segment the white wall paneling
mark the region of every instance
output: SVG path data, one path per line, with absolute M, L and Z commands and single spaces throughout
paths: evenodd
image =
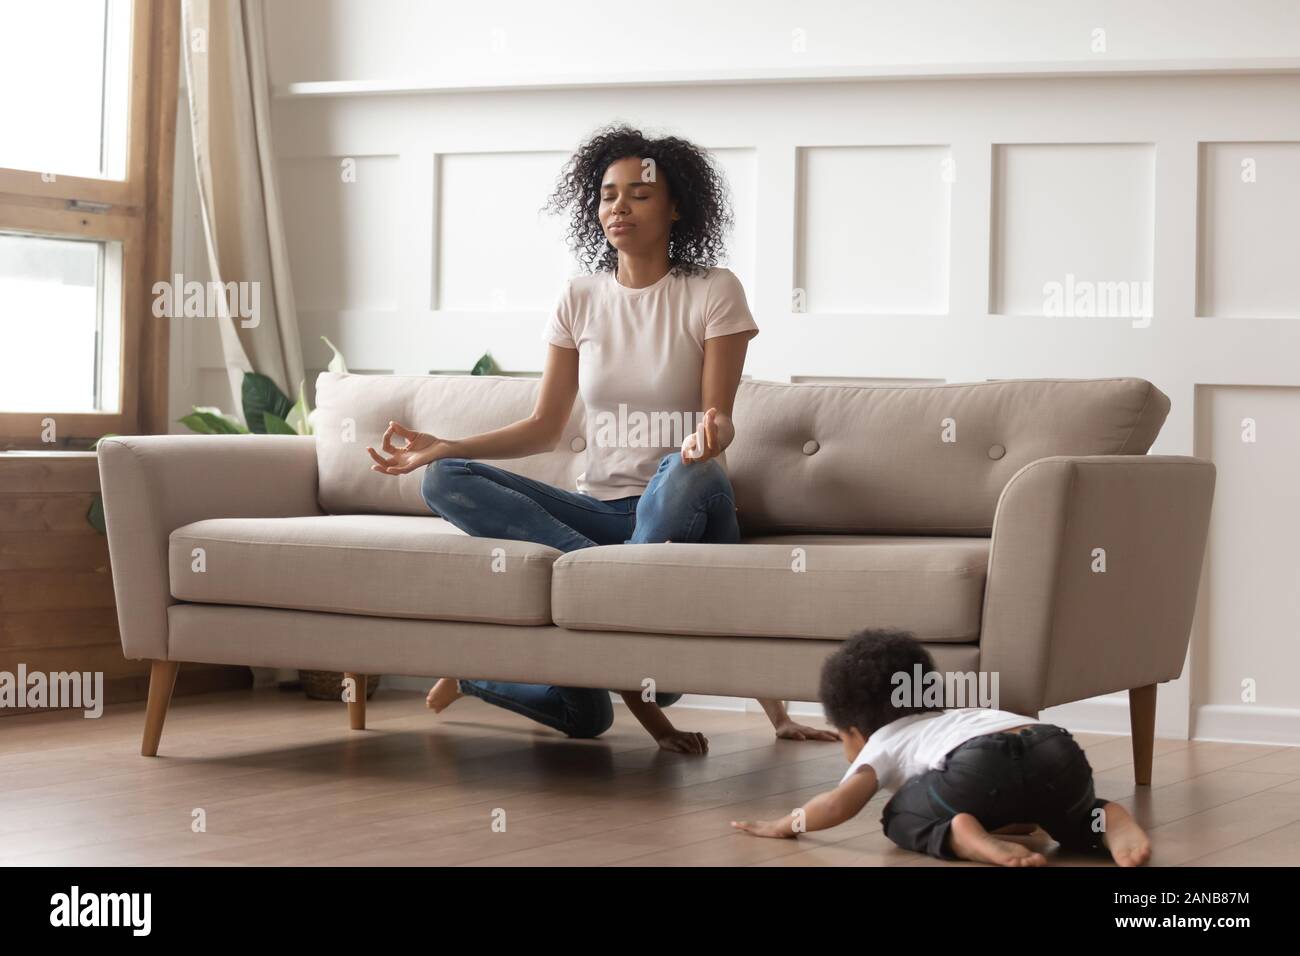
M 392 254 L 398 211 L 402 207 L 397 156 L 353 154 L 282 160 L 279 167 L 279 183 L 297 303 L 302 310 L 315 311 L 324 308 L 387 311 L 397 308 L 398 259 Z
M 791 375 L 788 380 L 793 383 L 846 384 L 864 386 L 892 386 L 944 384 L 943 379 L 909 379 L 887 378 L 852 377 L 817 376 L 809 375 Z
M 573 2 L 472 4 L 403 0 L 278 0 L 268 5 L 271 80 L 280 88 L 294 83 L 363 81 L 370 89 L 457 84 L 525 84 L 559 76 L 571 82 L 637 82 L 647 77 L 833 77 L 860 72 L 890 75 L 1067 70 L 1186 69 L 1189 62 L 1242 69 L 1267 67 L 1272 59 L 1300 57 L 1300 6 L 1285 0 L 1150 0 L 1139 3 L 1080 3 L 1075 0 L 906 0 L 809 0 L 795 5 L 786 0 L 659 0 L 652 18 L 632 9 L 628 22 L 613 8 L 589 27 L 590 6 Z
M 729 265 L 741 276 L 762 333 L 751 342 L 746 372 L 756 379 L 961 382 L 996 378 L 1142 376 L 1170 395 L 1174 409 L 1152 452 L 1223 457 L 1207 585 L 1218 610 L 1199 614 L 1191 673 L 1160 691 L 1160 732 L 1186 735 L 1200 706 L 1223 707 L 1234 675 L 1286 657 L 1295 632 L 1295 570 L 1286 591 L 1283 546 L 1251 553 L 1236 517 L 1291 508 L 1277 474 L 1296 474 L 1300 328 L 1295 318 L 1300 76 L 1200 74 L 672 85 L 389 95 L 279 96 L 272 107 L 280 169 L 302 174 L 286 200 L 295 283 L 304 311 L 300 317 L 309 367 L 323 365 L 315 335 L 326 334 L 343 347 L 353 367 L 407 371 L 467 369 L 485 349 L 512 372 L 537 372 L 544 358 L 539 332 L 554 291 L 571 270 L 557 232 L 536 217 L 569 153 L 597 126 L 615 120 L 686 137 L 714 151 L 731 184 L 737 224 Z M 1044 314 L 1044 284 L 1075 281 L 1149 283 L 1155 302 L 1150 320 L 1130 315 Z M 1198 439 L 1198 429 L 1233 420 L 1239 411 L 1235 389 L 1272 396 L 1259 414 L 1273 418 L 1253 450 Z M 297 38 L 273 67 L 279 81 L 352 78 L 340 52 L 318 73 L 305 69 Z M 391 186 L 346 195 L 325 174 L 349 155 Z M 1300 715 L 1296 693 L 1261 681 L 1259 711 L 1230 713 L 1234 733 L 1267 708 Z M 1062 712 L 1077 726 L 1110 726 L 1119 704 L 1107 699 Z M 1232 179 L 1244 149 L 1258 156 L 1259 177 L 1248 193 Z M 1219 574 L 1225 563 L 1245 576 L 1254 560 L 1271 563 L 1262 588 Z M 1196 416 L 1196 388 L 1213 384 L 1218 390 Z M 807 289 L 807 313 L 792 312 L 792 292 Z
M 1300 318 L 1300 142 L 1201 143 L 1200 164 L 1199 278 L 1197 315 L 1233 318 Z
M 731 194 L 734 220 L 734 226 L 727 253 L 720 264 L 733 270 L 747 290 L 752 288 L 755 281 L 755 256 L 758 244 L 756 215 L 757 211 L 757 151 L 751 148 L 719 148 L 710 151 L 727 182 Z
M 1215 507 L 1211 527 L 1213 545 L 1203 579 L 1200 613 L 1203 625 L 1193 652 L 1193 698 L 1199 705 L 1193 729 L 1198 737 L 1296 743 L 1300 738 L 1300 688 L 1294 678 L 1300 667 L 1300 563 L 1295 546 L 1300 537 L 1300 509 L 1293 504 L 1300 483 L 1300 388 L 1206 383 L 1197 388 L 1198 453 L 1214 459 L 1218 469 Z
M 559 289 L 555 277 L 569 274 L 571 257 L 563 245 L 564 219 L 539 211 L 568 155 L 559 151 L 453 154 L 438 155 L 438 175 L 436 308 L 442 311 L 470 311 L 545 310 L 552 305 Z
M 1150 316 L 1154 238 L 1154 150 L 1149 144 L 1066 144 L 995 145 L 993 162 L 992 287 L 989 311 L 996 314 L 1119 317 Z
M 795 304 L 796 311 L 872 314 L 946 314 L 948 310 L 950 196 L 955 167 L 948 146 L 874 146 L 806 147 L 799 150 L 798 180 L 799 240 L 794 285 L 805 301 Z

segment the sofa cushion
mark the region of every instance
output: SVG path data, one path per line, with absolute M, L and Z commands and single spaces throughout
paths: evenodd
M 978 640 L 989 545 L 986 538 L 892 537 L 839 535 L 785 535 L 747 539 L 743 544 L 628 544 L 584 549 L 562 555 L 554 564 L 552 601 L 555 624 L 572 629 L 630 631 L 690 635 L 843 639 L 864 627 L 887 626 L 909 629 L 923 642 L 970 642 Z
M 422 469 L 397 478 L 371 471 L 372 461 L 365 448 L 369 445 L 377 448 L 390 419 L 442 438 L 461 438 L 501 427 L 531 415 L 535 404 L 538 379 L 497 376 L 445 375 L 417 376 L 370 375 L 324 372 L 318 377 L 313 422 L 319 474 L 319 500 L 322 510 L 333 514 L 368 513 L 427 515 L 431 512 L 421 496 Z M 585 464 L 584 416 L 582 403 L 576 400 L 561 440 L 553 451 L 510 460 L 480 459 L 526 477 L 573 490 Z
M 209 519 L 182 526 L 170 535 L 169 571 L 172 596 L 180 601 L 258 606 L 404 618 L 532 625 L 551 624 L 550 603 L 551 568 L 560 551 L 534 543 L 470 537 L 440 518 L 368 515 Z
M 1169 398 L 1149 382 L 1138 378 L 1031 379 L 936 385 L 879 386 L 741 381 L 733 413 L 737 433 L 724 462 L 736 492 L 740 526 L 744 535 L 798 532 L 990 536 L 998 497 L 1012 476 L 1032 461 L 1049 456 L 1145 454 L 1170 411 Z M 429 514 L 420 492 L 421 471 L 397 478 L 372 472 L 366 444 L 377 444 L 390 419 L 442 437 L 458 438 L 498 428 L 526 417 L 534 410 L 538 379 L 497 376 L 403 376 L 326 373 L 318 377 L 314 419 L 321 509 L 333 513 Z M 522 475 L 572 490 L 585 465 L 583 402 L 577 400 L 555 450 L 518 459 L 487 461 Z
M 930 386 L 868 386 L 742 382 L 733 411 L 737 434 L 727 452 L 743 535 L 804 531 L 836 533 L 990 535 L 998 499 L 1005 485 L 1021 468 L 1040 458 L 1062 455 L 1142 455 L 1150 448 L 1169 410 L 1169 398 L 1149 382 L 1137 378 L 1013 380 Z

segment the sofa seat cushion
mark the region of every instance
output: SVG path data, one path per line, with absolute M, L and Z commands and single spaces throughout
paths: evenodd
M 920 641 L 971 643 L 978 640 L 990 538 L 799 534 L 755 537 L 738 544 L 628 544 L 584 549 L 562 555 L 554 564 L 552 601 L 555 624 L 572 629 L 630 631 L 686 635 L 843 639 L 864 627 L 896 627 L 912 631 Z
M 172 597 L 180 601 L 282 608 L 391 617 L 527 625 L 550 625 L 551 567 L 561 551 L 534 543 L 470 537 L 441 518 L 385 515 L 329 515 L 305 517 L 209 519 L 186 525 L 170 534 L 169 572 Z

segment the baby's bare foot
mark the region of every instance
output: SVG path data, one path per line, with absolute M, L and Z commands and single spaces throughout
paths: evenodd
M 990 832 L 999 835 L 1027 835 L 1032 833 L 1039 829 L 1038 824 L 1009 824 Z
M 1018 843 L 1000 839 L 987 832 L 973 815 L 962 813 L 954 817 L 951 824 L 949 839 L 951 849 L 961 859 L 1003 866 L 1040 866 L 1046 864 L 1046 858 L 1040 853 Z
M 453 702 L 463 696 L 459 690 L 457 678 L 441 678 L 435 684 L 426 698 L 426 706 L 436 713 L 440 713 Z
M 1104 805 L 1104 826 L 1103 841 L 1117 865 L 1125 867 L 1141 866 L 1149 861 L 1151 853 L 1150 841 L 1147 835 L 1124 807 L 1116 803 L 1109 802 Z
M 990 832 L 995 836 L 1003 840 L 1016 843 L 1038 852 L 1044 852 L 1051 848 L 1056 842 L 1048 833 L 1036 824 L 1013 824 Z

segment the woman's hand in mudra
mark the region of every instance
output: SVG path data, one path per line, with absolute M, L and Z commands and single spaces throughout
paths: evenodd
M 717 408 L 710 408 L 705 413 L 695 432 L 687 436 L 681 448 L 681 457 L 684 464 L 703 462 L 720 454 L 721 448 L 716 421 Z
M 438 452 L 446 443 L 432 435 L 411 430 L 396 422 L 390 422 L 382 440 L 382 449 L 388 457 L 383 456 L 371 446 L 366 449 L 377 464 L 371 465 L 371 470 L 389 475 L 401 475 L 406 474 L 441 457 Z M 398 446 L 393 443 L 394 436 L 402 440 L 404 445 Z

